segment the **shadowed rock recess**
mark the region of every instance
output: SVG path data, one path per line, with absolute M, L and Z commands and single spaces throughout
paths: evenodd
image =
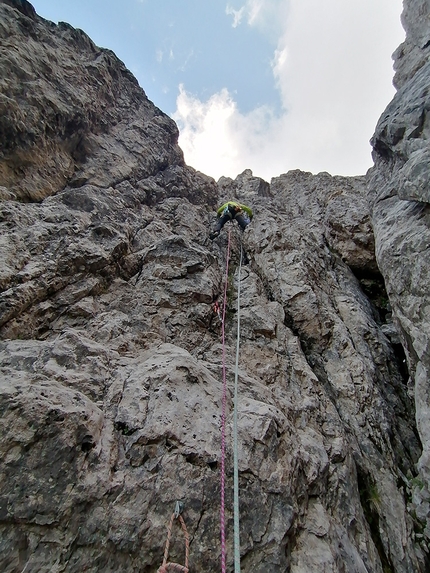
M 60 572 L 151 573 L 161 566 L 168 521 L 178 499 L 184 503 L 183 517 L 190 535 L 190 572 L 211 573 L 220 569 L 220 483 L 222 372 L 221 324 L 212 303 L 223 302 L 228 234 L 231 229 L 226 321 L 227 415 L 226 501 L 227 571 L 233 571 L 232 458 L 232 401 L 235 364 L 240 241 L 251 259 L 241 272 L 238 433 L 239 459 L 241 565 L 243 573 L 424 573 L 430 570 L 430 427 L 429 184 L 430 34 L 428 1 L 404 0 L 403 22 L 408 36 L 395 55 L 397 94 L 382 115 L 372 140 L 375 165 L 366 176 L 346 177 L 291 171 L 265 182 L 246 170 L 234 180 L 223 176 L 218 182 L 184 164 L 175 123 L 149 101 L 133 76 L 111 51 L 97 47 L 83 31 L 41 19 L 26 0 L 0 0 L 0 262 L 0 571 L 10 573 Z M 251 205 L 256 216 L 241 238 L 237 225 L 229 224 L 213 243 L 207 238 L 217 204 L 232 197 Z M 170 560 L 184 563 L 184 545 L 180 527 L 174 526 Z

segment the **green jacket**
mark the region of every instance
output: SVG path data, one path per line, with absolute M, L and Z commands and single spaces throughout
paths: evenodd
M 228 206 L 232 206 L 239 207 L 239 208 L 247 213 L 250 219 L 254 218 L 253 217 L 253 213 L 250 207 L 247 206 L 233 201 L 228 201 L 220 207 L 217 211 L 217 216 L 220 217 L 222 213 Z

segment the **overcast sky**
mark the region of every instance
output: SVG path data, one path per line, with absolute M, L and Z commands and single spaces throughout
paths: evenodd
M 403 0 L 33 0 L 33 5 L 39 15 L 54 22 L 65 21 L 85 31 L 97 45 L 113 50 L 135 76 L 151 101 L 176 121 L 180 130 L 179 144 L 183 150 L 187 164 L 217 179 L 222 175 L 234 178 L 246 168 L 267 180 L 293 168 L 314 172 L 327 171 L 334 175 L 363 175 L 372 164 L 369 142 L 379 117 L 394 95 L 392 54 L 405 37 L 400 21 Z

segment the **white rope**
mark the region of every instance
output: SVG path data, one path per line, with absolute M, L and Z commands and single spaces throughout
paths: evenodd
M 241 277 L 242 255 L 242 245 L 241 243 L 240 254 L 240 258 L 238 274 L 237 305 L 237 335 L 236 354 L 235 371 L 234 394 L 233 438 L 234 464 L 234 501 L 233 505 L 234 509 L 234 573 L 240 573 L 240 543 L 239 520 L 239 487 L 238 464 L 238 448 L 237 429 L 238 407 L 238 368 L 239 356 L 240 334 L 240 299 Z

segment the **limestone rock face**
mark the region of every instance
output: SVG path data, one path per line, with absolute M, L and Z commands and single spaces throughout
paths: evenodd
M 0 130 L 2 141 L 0 161 L 0 175 L 4 185 L 13 196 L 26 201 L 38 201 L 68 186 L 81 187 L 84 183 L 105 186 L 125 180 L 137 181 L 157 174 L 173 164 L 183 166 L 183 155 L 177 144 L 178 131 L 174 122 L 151 103 L 132 75 L 111 51 L 98 48 L 85 33 L 62 22 L 57 26 L 36 16 L 28 2 L 1 2 L 0 35 L 3 47 L 0 74 Z
M 428 0 L 404 0 L 403 4 L 402 23 L 406 32 L 406 36 L 405 40 L 394 53 L 394 68 L 396 72 L 394 78 L 393 82 L 396 88 L 400 88 L 412 78 L 416 73 L 427 61 L 430 54 L 430 35 L 429 4 Z
M 154 572 L 162 563 L 167 524 L 178 500 L 184 503 L 183 515 L 190 537 L 190 570 L 208 573 L 220 568 L 220 484 L 223 360 L 226 368 L 226 510 L 227 570 L 233 570 L 232 435 L 237 322 L 241 323 L 238 371 L 238 443 L 241 567 L 246 572 L 425 573 L 429 564 L 419 527 L 425 505 L 415 466 L 425 454 L 419 439 L 429 427 L 422 412 L 418 435 L 410 380 L 419 370 L 407 345 L 408 364 L 399 337 L 406 333 L 393 282 L 394 265 L 377 264 L 365 177 L 351 178 L 291 171 L 266 182 L 247 170 L 233 179 L 214 180 L 183 164 L 174 123 L 151 103 L 114 54 L 98 49 L 82 32 L 41 20 L 26 1 L 0 1 L 0 27 L 9 43 L 1 57 L 3 92 L 10 101 L 0 119 L 6 134 L 1 152 L 0 255 L 0 570 L 7 572 Z M 208 239 L 217 204 L 232 198 L 252 206 L 255 216 L 243 235 L 234 221 L 228 224 L 214 242 Z M 170 560 L 184 564 L 184 540 L 179 524 L 174 524 Z M 21 69 L 32 79 L 32 97 L 20 99 Z M 376 220 L 378 257 L 383 252 L 381 232 L 376 200 L 372 215 Z M 225 308 L 225 351 L 222 346 L 222 323 L 213 303 Z M 85 79 L 89 65 L 98 68 L 96 85 Z M 65 132 L 65 122 L 76 114 L 83 120 Z M 75 154 L 72 141 L 84 141 L 85 154 Z M 388 278 L 390 308 L 380 267 Z M 385 177 L 377 163 L 372 181 Z M 50 123 L 53 108 L 59 115 L 58 126 Z M 31 41 L 33 57 L 22 48 Z M 46 61 L 53 71 L 44 75 Z
M 396 66 L 401 69 L 404 57 L 410 60 L 402 74 L 398 92 L 381 117 L 372 140 L 375 166 L 369 174 L 369 190 L 372 207 L 372 221 L 375 233 L 377 263 L 384 277 L 393 313 L 393 319 L 405 349 L 410 373 L 410 394 L 415 397 L 417 426 L 423 450 L 418 466 L 419 472 L 414 481 L 410 502 L 411 509 L 417 521 L 417 534 L 428 545 L 430 541 L 430 316 L 429 308 L 430 280 L 430 213 L 429 122 L 430 54 L 429 50 L 430 28 L 430 6 L 427 1 L 404 1 L 403 19 L 407 34 L 404 46 L 396 54 Z

